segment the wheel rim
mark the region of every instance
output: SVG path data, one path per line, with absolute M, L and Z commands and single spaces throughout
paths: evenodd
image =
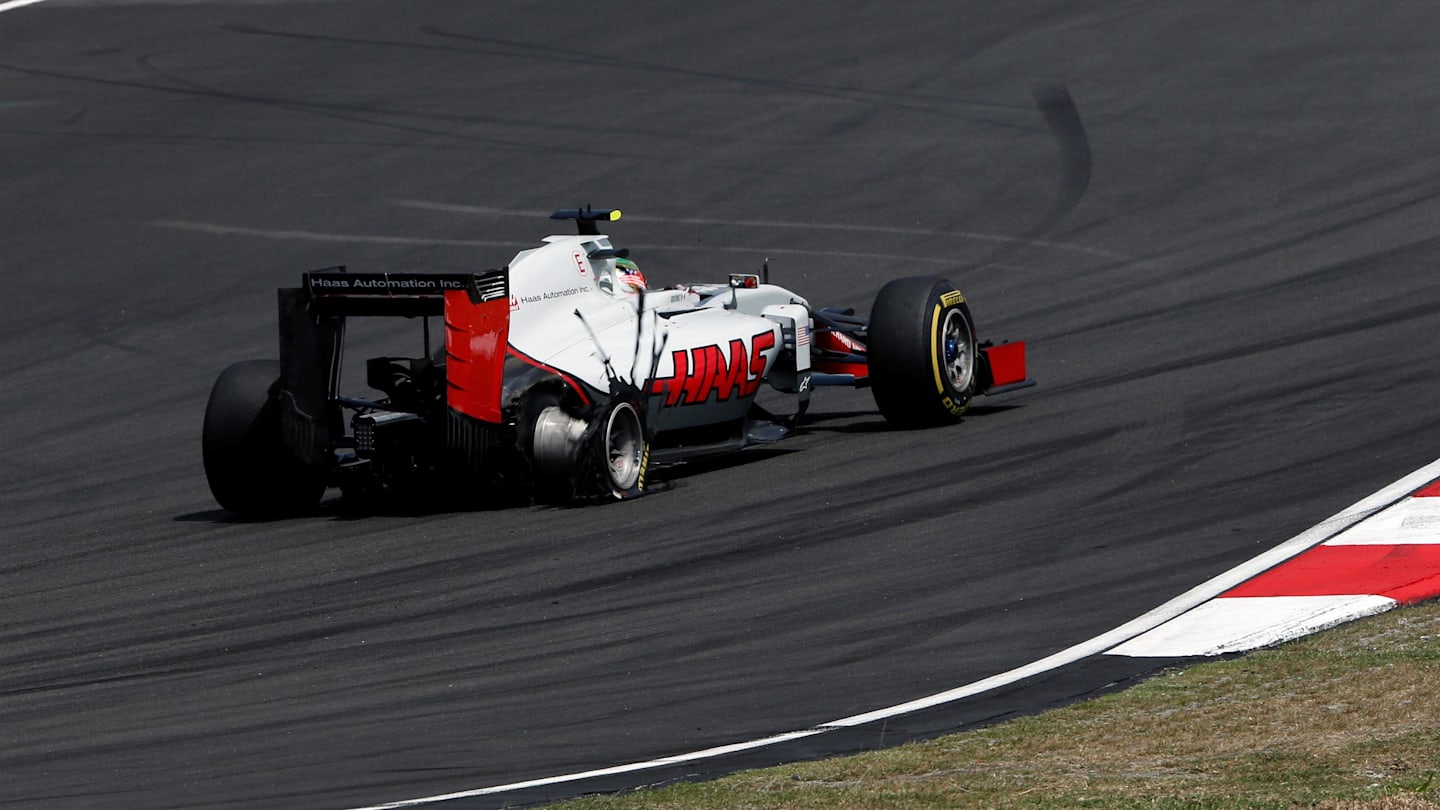
M 638 414 L 630 403 L 622 402 L 611 411 L 608 421 L 606 437 L 606 458 L 609 477 L 613 487 L 619 491 L 629 490 L 636 485 L 640 477 L 644 442 Z
M 944 373 L 951 387 L 960 392 L 968 391 L 973 380 L 975 356 L 969 326 L 964 316 L 959 309 L 951 309 L 946 314 L 941 333 Z

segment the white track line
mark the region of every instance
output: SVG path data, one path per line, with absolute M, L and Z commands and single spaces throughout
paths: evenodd
M 455 247 L 498 247 L 514 249 L 524 246 L 517 242 L 475 239 L 449 239 L 338 233 L 291 229 L 264 229 L 180 220 L 154 220 L 151 226 L 221 235 L 314 242 Z M 720 252 L 754 256 L 796 255 L 810 257 L 896 261 L 954 266 L 956 262 L 951 258 L 913 256 L 891 253 L 878 253 L 774 247 L 764 248 L 718 245 L 694 245 L 630 243 L 632 250 L 645 250 L 714 253 Z
M 781 221 L 769 220 L 732 220 L 697 218 L 684 218 L 638 215 L 626 218 L 641 222 L 660 222 L 674 224 L 724 226 L 751 228 L 776 228 L 794 230 L 828 230 L 852 233 L 873 233 L 908 236 L 951 237 L 977 241 L 1038 247 L 1110 260 L 1129 260 L 1127 256 L 1109 251 L 1080 245 L 993 234 L 962 231 L 845 224 L 841 223 Z M 549 217 L 549 213 L 536 210 L 527 211 L 488 206 L 453 204 L 420 200 L 392 198 L 388 202 L 399 207 L 469 215 L 506 216 L 522 216 L 528 219 Z
M 667 757 L 600 769 L 357 808 L 351 810 L 390 810 L 581 781 L 592 778 L 644 771 L 756 749 L 889 718 L 953 702 L 1014 683 L 1102 653 L 1199 606 L 1255 576 L 1319 544 L 1402 499 L 1440 476 L 1440 458 L 1429 464 L 1263 554 L 1200 585 L 1137 618 L 1106 633 L 1019 668 L 917 700 L 828 722 L 809 729 Z
M 0 2 L 0 12 L 4 12 L 39 3 L 45 0 L 8 0 L 8 2 Z
M 579 773 L 539 779 L 491 787 L 394 802 L 355 810 L 392 810 L 440 802 L 553 785 L 593 778 L 622 774 L 728 755 L 791 741 L 823 733 L 827 729 L 814 729 L 805 731 L 792 732 L 756 740 L 732 744 L 659 759 L 604 768 Z

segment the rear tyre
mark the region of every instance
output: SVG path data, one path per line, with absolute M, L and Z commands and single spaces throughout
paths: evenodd
M 978 351 L 973 321 L 963 295 L 947 280 L 930 277 L 914 277 L 892 280 L 880 290 L 871 313 L 867 343 L 870 383 L 877 406 L 887 421 L 901 428 L 927 427 L 957 422 L 969 407 L 976 390 Z
M 637 497 L 644 492 L 649 453 L 640 400 L 631 391 L 614 394 L 587 427 L 581 450 L 576 494 L 627 499 Z
M 277 360 L 254 360 L 235 363 L 224 370 L 213 387 L 205 413 L 202 440 L 203 463 L 210 489 L 221 507 L 240 516 L 250 518 L 267 518 L 298 514 L 313 509 L 325 491 L 323 472 L 300 462 L 287 449 L 282 440 L 278 399 L 280 369 Z

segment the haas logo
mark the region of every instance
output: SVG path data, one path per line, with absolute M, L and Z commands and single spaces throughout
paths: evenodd
M 748 353 L 742 339 L 729 340 L 728 355 L 725 348 L 717 344 L 672 352 L 674 371 L 670 376 L 657 378 L 653 381 L 650 393 L 665 396 L 665 406 L 704 404 L 715 393 L 717 401 L 750 397 L 755 393 L 764 375 L 766 363 L 764 353 L 775 346 L 774 332 L 766 331 L 753 335 Z

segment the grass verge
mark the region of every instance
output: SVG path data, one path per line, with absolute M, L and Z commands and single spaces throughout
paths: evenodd
M 1122 692 L 1038 715 L 928 741 L 860 755 L 745 772 L 712 781 L 682 784 L 617 796 L 596 796 L 554 806 L 566 810 L 793 808 L 847 810 L 865 808 L 1263 808 L 1343 810 L 1440 810 L 1440 602 L 1392 611 L 1272 649 L 1164 673 Z

